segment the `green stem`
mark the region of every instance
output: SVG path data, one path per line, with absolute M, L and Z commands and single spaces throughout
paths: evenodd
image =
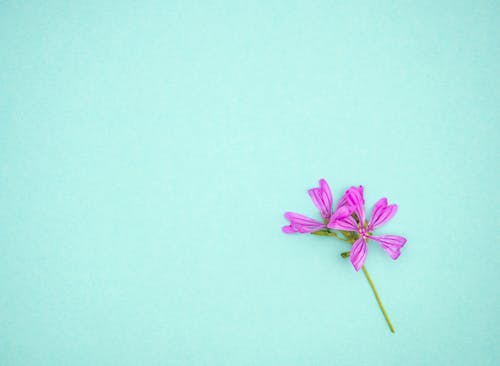
M 350 255 L 350 251 L 345 251 L 347 252 L 343 252 L 340 254 L 342 258 L 348 258 Z
M 314 231 L 316 232 L 311 232 L 312 235 L 325 236 L 334 236 L 333 233 L 332 233 L 328 231 Z
M 322 231 L 324 230 L 320 231 L 313 232 L 310 234 L 321 236 L 331 236 L 336 238 L 342 241 L 350 242 L 350 241 L 337 235 L 337 233 L 332 231 Z
M 378 304 L 392 333 L 395 333 L 395 330 L 384 307 L 374 284 L 365 266 L 363 266 L 362 269 L 365 276 L 374 294 Z M 331 231 L 327 229 L 328 230 L 323 230 L 310 233 L 314 235 L 325 236 L 332 236 L 340 240 L 348 242 L 352 245 L 356 239 L 347 236 L 345 232 L 342 232 L 344 238 L 339 237 L 336 232 Z M 341 253 L 342 258 L 348 258 L 350 255 L 350 251 Z
M 362 269 L 365 276 L 370 285 L 373 292 L 375 296 L 379 306 L 392 333 L 396 333 L 395 332 L 394 328 L 387 314 L 379 296 L 375 286 L 369 275 L 365 266 L 363 266 Z

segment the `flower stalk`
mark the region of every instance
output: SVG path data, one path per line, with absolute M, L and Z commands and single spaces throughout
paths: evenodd
M 373 292 L 381 311 L 382 311 L 384 317 L 391 332 L 395 334 L 395 330 L 391 321 L 384 307 L 377 290 L 366 268 L 366 266 L 362 266 L 362 270 Z M 349 258 L 351 251 L 347 251 L 340 254 L 342 258 Z M 353 244 L 353 242 L 350 243 Z
M 333 197 L 329 186 L 325 179 L 321 179 L 318 187 L 312 188 L 308 192 L 315 206 L 319 209 L 322 221 L 317 220 L 294 212 L 286 212 L 285 217 L 290 223 L 282 227 L 282 231 L 287 234 L 302 233 L 310 233 L 314 235 L 334 237 L 351 245 L 351 249 L 340 254 L 342 258 L 348 258 L 356 271 L 362 270 L 371 288 L 391 332 L 396 333 L 383 305 L 377 290 L 364 264 L 367 254 L 369 241 L 375 242 L 395 261 L 400 255 L 400 251 L 406 243 L 406 238 L 398 235 L 375 235 L 374 231 L 392 219 L 398 208 L 396 204 L 388 204 L 388 200 L 384 197 L 378 200 L 373 207 L 370 217 L 367 218 L 365 207 L 364 192 L 363 186 L 349 188 L 340 199 L 335 209 L 333 209 Z
M 367 267 L 363 265 L 362 270 L 374 294 L 380 308 L 382 312 L 390 330 L 393 333 L 395 333 L 395 330 L 384 307 L 378 293 L 374 284 L 366 268 Z

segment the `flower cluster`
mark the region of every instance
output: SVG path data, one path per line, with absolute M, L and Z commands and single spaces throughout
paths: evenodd
M 374 204 L 369 220 L 365 216 L 365 201 L 363 195 L 363 186 L 349 188 L 341 198 L 333 211 L 333 202 L 331 190 L 326 180 L 321 179 L 318 187 L 310 189 L 308 192 L 314 204 L 319 210 L 323 220 L 319 221 L 297 213 L 286 212 L 285 217 L 291 224 L 282 227 L 283 232 L 288 234 L 295 233 L 310 233 L 318 235 L 330 235 L 352 243 L 352 247 L 349 254 L 350 260 L 356 271 L 363 267 L 368 251 L 367 242 L 371 240 L 377 242 L 382 248 L 394 260 L 399 257 L 401 248 L 406 244 L 406 238 L 395 235 L 374 235 L 375 230 L 390 220 L 397 213 L 397 205 L 388 203 L 387 198 L 382 198 Z

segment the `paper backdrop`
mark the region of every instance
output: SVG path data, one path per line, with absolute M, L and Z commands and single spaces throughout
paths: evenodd
M 497 365 L 499 361 L 499 163 L 500 116 L 499 7 L 497 2 L 389 2 L 274 1 L 246 2 L 126 1 L 26 2 L 2 1 L 0 7 L 0 365 L 372 365 Z M 337 198 L 351 185 L 363 184 L 368 207 L 384 196 L 400 206 L 397 214 L 379 233 L 404 235 L 409 241 L 395 262 L 372 243 L 366 263 L 397 331 L 391 335 L 364 278 L 339 254 L 349 247 L 329 237 L 283 235 L 284 211 L 294 211 L 320 218 L 306 192 L 325 177 Z

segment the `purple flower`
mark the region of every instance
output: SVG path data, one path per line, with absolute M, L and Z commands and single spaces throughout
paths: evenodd
M 383 306 L 377 291 L 364 264 L 367 253 L 367 241 L 371 239 L 377 242 L 389 255 L 394 260 L 399 257 L 401 248 L 405 245 L 406 241 L 404 237 L 393 235 L 387 235 L 377 236 L 373 235 L 373 231 L 387 222 L 397 213 L 397 205 L 393 204 L 389 205 L 386 198 L 381 198 L 374 206 L 369 220 L 366 220 L 363 193 L 363 186 L 349 188 L 339 202 L 332 213 L 332 194 L 330 188 L 325 180 L 321 179 L 318 187 L 312 188 L 308 192 L 314 204 L 319 210 L 323 221 L 316 220 L 297 213 L 286 212 L 285 217 L 291 224 L 282 227 L 282 231 L 287 234 L 296 233 L 310 233 L 323 236 L 331 236 L 351 244 L 351 252 L 340 253 L 343 258 L 349 257 L 356 271 L 362 270 L 375 296 L 391 332 L 396 332 Z
M 339 203 L 340 208 L 336 212 L 337 216 L 328 223 L 327 228 L 355 232 L 360 236 L 351 247 L 350 260 L 357 272 L 362 267 L 365 261 L 367 253 L 367 241 L 370 239 L 376 241 L 389 255 L 394 260 L 398 258 L 400 254 L 400 249 L 405 245 L 406 241 L 404 237 L 393 235 L 374 236 L 373 231 L 387 222 L 394 216 L 397 211 L 397 205 L 394 204 L 388 205 L 386 198 L 381 198 L 373 207 L 370 219 L 367 223 L 365 217 L 365 213 L 363 193 L 363 186 L 353 187 L 349 189 Z M 357 221 L 352 215 L 356 215 Z
M 291 224 L 282 227 L 282 231 L 287 234 L 294 233 L 310 233 L 327 228 L 326 224 L 329 222 L 332 215 L 332 194 L 329 186 L 325 179 L 321 179 L 319 182 L 319 187 L 310 189 L 308 192 L 314 204 L 318 208 L 323 219 L 323 222 L 307 217 L 303 215 L 291 212 L 286 212 L 285 217 Z

